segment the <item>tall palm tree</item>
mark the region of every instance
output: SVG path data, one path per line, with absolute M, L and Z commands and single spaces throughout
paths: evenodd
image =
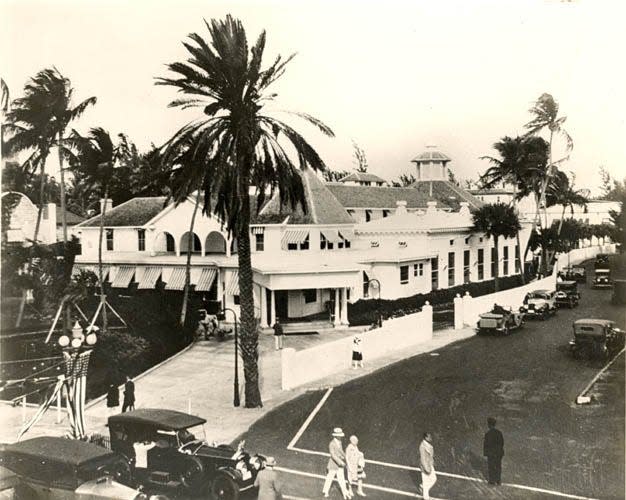
M 254 185 L 258 193 L 257 208 L 265 201 L 266 190 L 278 190 L 282 202 L 295 206 L 304 200 L 304 187 L 298 169 L 309 168 L 323 170 L 327 167 L 316 151 L 298 132 L 285 122 L 262 112 L 265 105 L 277 95 L 268 93 L 268 88 L 282 76 L 293 55 L 284 60 L 279 56 L 267 68 L 261 69 L 266 37 L 264 31 L 250 49 L 242 22 L 228 15 L 225 19 L 205 22 L 209 33 L 208 41 L 194 32 L 184 44 L 190 55 L 189 61 L 172 63 L 167 66 L 177 76 L 157 79 L 157 84 L 173 86 L 186 97 L 171 102 L 170 106 L 185 108 L 198 106 L 204 114 L 177 131 L 165 147 L 164 162 L 175 164 L 182 151 L 189 155 L 188 161 L 182 162 L 173 174 L 173 197 L 179 203 L 198 188 L 203 190 L 203 213 L 217 215 L 238 242 L 239 280 L 242 334 L 241 341 L 245 380 L 245 406 L 250 408 L 262 406 L 258 380 L 258 336 L 254 315 L 249 227 L 251 213 L 249 190 Z M 332 131 L 320 121 L 304 113 L 295 114 L 315 125 L 328 136 L 333 136 Z M 297 163 L 292 160 L 283 145 L 289 144 L 297 156 Z
M 483 205 L 472 214 L 473 226 L 474 231 L 484 233 L 486 237 L 494 239 L 495 257 L 495 291 L 499 291 L 499 237 L 510 238 L 515 237 L 521 228 L 518 216 L 514 208 L 510 205 L 500 203 Z
M 566 211 L 569 207 L 572 217 L 574 213 L 574 206 L 581 206 L 586 210 L 589 199 L 589 189 L 575 189 L 575 177 L 573 174 L 571 180 L 564 172 L 557 170 L 552 181 L 548 186 L 546 190 L 546 206 L 549 207 L 558 205 L 562 207 L 562 211 L 556 236 L 560 235 Z

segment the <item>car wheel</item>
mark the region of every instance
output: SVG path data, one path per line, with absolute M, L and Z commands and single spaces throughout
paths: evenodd
M 214 500 L 238 500 L 240 496 L 239 488 L 235 481 L 228 475 L 222 472 L 217 474 L 211 482 L 210 485 L 210 497 Z
M 200 459 L 194 456 L 186 458 L 185 468 L 181 476 L 181 482 L 185 488 L 191 491 L 196 491 L 200 489 L 204 478 L 204 468 Z
M 503 331 L 503 335 L 508 336 L 510 333 L 510 329 L 508 325 L 505 325 Z

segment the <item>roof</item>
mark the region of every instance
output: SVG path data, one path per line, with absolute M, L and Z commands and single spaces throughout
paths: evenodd
M 426 210 L 428 201 L 440 201 L 425 192 L 417 190 L 411 187 L 387 187 L 347 185 L 339 183 L 327 183 L 326 186 L 342 206 L 346 208 L 368 208 L 395 209 L 397 206 L 397 201 L 406 201 L 408 209 L 412 209 L 421 208 Z M 443 201 L 441 208 L 450 207 Z
M 413 162 L 436 161 L 440 161 L 447 162 L 452 160 L 448 156 L 434 148 L 436 146 L 427 146 L 426 150 L 418 154 L 412 161 Z
M 513 194 L 516 192 L 512 189 L 498 188 L 492 189 L 471 189 L 467 191 L 473 195 L 494 195 Z
M 67 210 L 66 211 L 66 223 L 69 225 L 75 225 L 85 221 L 85 218 Z M 62 213 L 61 209 L 58 205 L 56 208 L 56 215 L 57 225 L 62 224 Z
M 299 203 L 294 210 L 290 206 L 280 202 L 279 193 L 275 193 L 268 203 L 262 208 L 254 219 L 253 224 L 279 224 L 287 220 L 287 224 L 353 224 L 353 220 L 325 183 L 323 183 L 311 169 L 307 168 L 299 173 L 303 182 L 306 200 L 306 212 Z
M 391 232 L 395 231 L 410 232 L 426 232 L 442 230 L 448 230 L 452 231 L 465 230 L 473 225 L 471 213 L 469 211 L 463 212 L 448 212 L 436 211 L 429 213 L 417 213 L 413 212 L 389 215 L 389 217 L 376 219 L 371 221 L 358 224 L 355 227 L 355 231 L 360 233 L 377 232 Z
M 172 410 L 162 409 L 153 409 L 145 408 L 119 414 L 109 417 L 108 424 L 135 423 L 156 426 L 163 430 L 172 430 L 172 431 L 184 429 L 203 424 L 207 421 L 203 418 Z
M 358 171 L 349 174 L 343 178 L 339 179 L 339 182 L 357 181 L 366 182 L 382 182 L 386 183 L 386 180 L 374 174 L 369 173 L 365 172 L 358 172 Z
M 575 321 L 574 320 L 574 325 L 592 324 L 597 325 L 605 326 L 610 324 L 614 324 L 614 321 L 603 319 L 579 319 Z
M 94 444 L 72 439 L 57 437 L 44 436 L 34 438 L 8 445 L 5 447 L 4 452 L 27 455 L 48 460 L 53 460 L 58 462 L 75 466 L 80 466 L 87 462 L 104 457 L 115 455 L 112 451 Z
M 165 196 L 157 197 L 139 197 L 133 198 L 107 211 L 104 220 L 104 227 L 110 227 L 123 226 L 136 227 L 145 225 L 165 208 L 166 200 Z M 78 225 L 80 227 L 99 227 L 100 223 L 100 215 L 97 215 Z
M 420 192 L 424 196 L 429 196 L 432 191 L 432 197 L 440 204 L 444 204 L 457 211 L 460 207 L 460 202 L 468 202 L 470 209 L 476 209 L 483 206 L 484 202 L 480 200 L 467 191 L 451 182 L 446 180 L 418 180 L 410 186 Z

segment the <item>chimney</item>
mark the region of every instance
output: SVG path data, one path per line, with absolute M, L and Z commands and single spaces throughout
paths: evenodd
M 100 214 L 104 213 L 104 208 L 106 204 L 106 211 L 108 212 L 113 208 L 113 204 L 112 199 L 108 198 L 106 199 L 100 199 Z
M 57 241 L 57 222 L 62 222 L 57 220 L 56 203 L 47 203 L 47 224 L 48 238 L 47 242 L 53 242 Z M 46 230 L 42 228 L 43 232 Z
M 460 208 L 459 213 L 461 214 L 468 215 L 470 212 L 469 207 L 469 203 L 467 202 L 461 202 L 460 204 Z
M 435 213 L 437 210 L 436 205 L 437 207 L 437 202 L 435 201 L 431 201 L 427 202 L 427 208 L 426 213 Z
M 396 209 L 395 213 L 396 215 L 400 215 L 407 214 L 407 210 L 406 208 L 407 202 L 403 200 L 399 200 L 397 201 L 396 202 Z

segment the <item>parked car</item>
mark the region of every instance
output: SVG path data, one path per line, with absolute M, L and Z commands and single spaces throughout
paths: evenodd
M 557 310 L 556 297 L 555 298 L 556 292 L 542 289 L 529 292 L 524 299 L 524 304 L 521 309 L 526 317 L 537 318 L 544 320 L 550 315 L 555 315 Z
M 264 466 L 265 458 L 260 455 L 252 456 L 241 447 L 235 449 L 227 445 L 210 445 L 203 439 L 205 419 L 184 413 L 165 409 L 140 409 L 108 417 L 111 448 L 126 457 L 131 467 L 134 481 L 144 486 L 147 491 L 166 491 L 178 496 L 234 500 L 239 498 L 240 492 L 253 488 L 255 478 L 259 470 Z M 138 457 L 138 453 L 146 454 Z
M 59 437 L 44 436 L 30 439 L 5 446 L 0 453 L 0 465 L 17 475 L 18 481 L 14 488 L 14 498 L 21 500 L 51 500 L 66 499 L 87 500 L 106 499 L 133 500 L 148 499 L 144 493 L 120 483 L 128 482 L 131 472 L 127 462 L 119 454 L 91 443 Z
M 517 311 L 495 304 L 490 312 L 481 314 L 477 323 L 477 334 L 490 333 L 501 333 L 505 335 L 509 335 L 510 331 L 522 327 L 524 320 L 524 314 L 522 310 Z
M 625 345 L 625 332 L 619 329 L 615 326 L 615 322 L 603 319 L 579 319 L 573 323 L 573 338 L 569 343 L 570 350 L 575 358 L 579 359 L 586 358 L 599 357 L 603 359 L 613 356 L 619 352 Z
M 581 296 L 582 295 L 578 292 L 577 281 L 562 281 L 556 283 L 556 291 L 555 298 L 556 302 L 559 307 L 564 306 L 571 308 L 578 306 Z
M 573 265 L 564 268 L 560 271 L 558 275 L 564 280 L 569 281 L 573 280 L 579 283 L 586 283 L 586 270 L 584 266 L 580 265 Z
M 607 254 L 597 254 L 595 260 L 594 264 L 594 268 L 608 268 L 609 262 L 609 255 Z
M 598 268 L 595 270 L 595 274 L 593 282 L 593 288 L 606 288 L 612 286 L 611 274 L 609 269 L 602 268 Z

